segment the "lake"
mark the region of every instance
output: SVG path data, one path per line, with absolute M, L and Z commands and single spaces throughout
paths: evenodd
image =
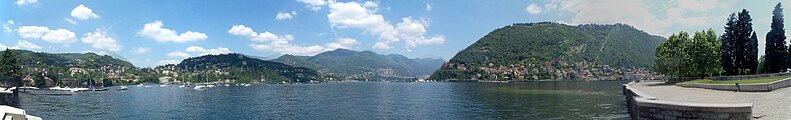
M 569 82 L 492 83 L 456 83 L 452 82 L 422 83 L 351 82 L 312 84 L 260 84 L 247 87 L 242 86 L 218 87 L 204 90 L 184 89 L 172 84 L 164 88 L 156 85 L 152 88 L 142 88 L 135 86 L 128 86 L 130 90 L 118 91 L 114 87 L 110 91 L 78 92 L 71 96 L 51 96 L 22 94 L 18 107 L 25 109 L 27 113 L 47 119 L 220 119 L 629 119 L 620 85 L 629 81 L 609 81 L 587 82 Z

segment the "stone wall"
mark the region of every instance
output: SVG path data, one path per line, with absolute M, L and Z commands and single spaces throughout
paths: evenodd
M 645 120 L 664 119 L 668 120 L 685 119 L 718 119 L 741 120 L 749 120 L 752 116 L 752 103 L 721 104 L 711 104 L 689 103 L 677 102 L 661 101 L 654 97 L 633 89 L 629 86 L 631 83 L 623 85 L 623 93 L 626 98 L 627 106 L 629 110 L 630 116 L 633 120 Z
M 722 90 L 735 91 L 756 92 L 766 92 L 774 90 L 791 86 L 791 78 L 786 78 L 786 79 L 769 83 L 755 84 L 739 84 L 741 85 L 737 86 L 734 84 L 696 84 L 682 83 L 676 84 L 676 86 L 694 88 L 702 88 L 707 89 Z
M 787 76 L 791 76 L 791 73 L 771 73 L 769 74 L 765 74 L 747 75 L 729 76 L 722 76 L 706 77 L 706 79 L 717 80 L 739 80 L 748 79 L 759 78 L 776 77 Z

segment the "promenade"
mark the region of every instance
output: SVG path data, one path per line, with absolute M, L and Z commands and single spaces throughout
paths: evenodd
M 687 88 L 664 84 L 661 82 L 641 82 L 639 83 L 631 84 L 630 87 L 656 98 L 658 100 L 674 102 L 714 104 L 743 103 L 753 103 L 752 116 L 760 118 L 757 119 L 776 120 L 786 120 L 791 119 L 791 87 L 778 89 L 770 92 L 744 92 L 724 91 L 695 88 Z

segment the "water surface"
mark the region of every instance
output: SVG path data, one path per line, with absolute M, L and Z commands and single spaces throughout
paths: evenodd
M 27 113 L 47 119 L 627 119 L 628 115 L 621 92 L 620 85 L 628 81 L 602 81 L 600 82 L 552 82 L 510 83 L 405 83 L 359 82 L 311 84 L 297 84 L 285 85 L 279 84 L 244 86 L 217 87 L 204 90 L 182 89 L 174 85 L 165 87 L 141 88 L 131 85 L 127 91 L 115 91 L 114 87 L 110 91 L 82 92 L 69 96 L 21 95 L 19 107 L 25 109 Z

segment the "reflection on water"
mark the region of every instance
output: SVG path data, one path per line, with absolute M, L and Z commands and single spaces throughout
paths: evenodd
M 132 86 L 126 91 L 112 91 L 78 93 L 71 96 L 46 96 L 22 95 L 19 107 L 26 109 L 27 113 L 49 119 L 261 119 L 265 118 L 272 119 L 583 119 L 624 119 L 628 117 L 619 86 L 627 81 L 604 81 L 602 82 L 541 82 L 512 84 L 494 83 L 399 83 L 365 82 L 285 85 L 255 85 L 248 87 L 233 86 L 212 88 L 204 90 L 181 89 L 173 85 L 166 87 L 140 88 Z

